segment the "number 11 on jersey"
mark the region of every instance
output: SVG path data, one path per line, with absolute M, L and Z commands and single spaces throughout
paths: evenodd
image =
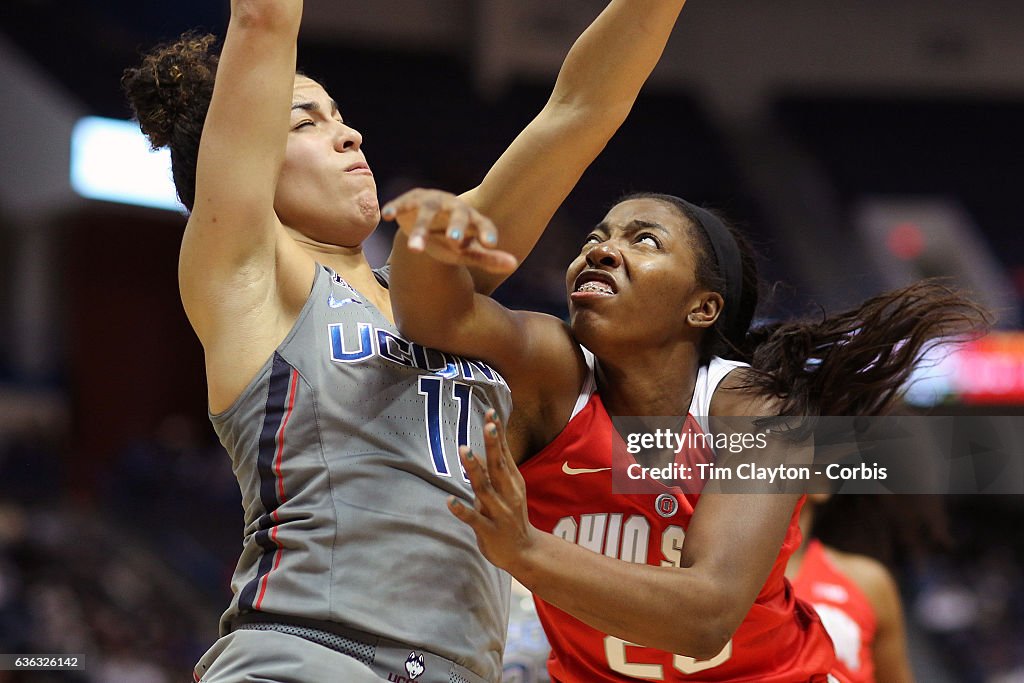
M 442 430 L 443 394 L 443 378 L 435 376 L 422 375 L 419 379 L 419 394 L 425 396 L 425 419 L 428 447 L 435 472 L 440 476 L 449 477 L 451 476 Z M 469 429 L 472 386 L 459 382 L 452 382 L 452 397 L 458 406 L 457 437 L 456 449 L 454 453 L 457 461 L 457 448 L 469 444 Z M 469 479 L 459 461 L 459 469 L 464 480 L 468 483 Z

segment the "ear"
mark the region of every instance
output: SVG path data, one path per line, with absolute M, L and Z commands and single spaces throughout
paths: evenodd
M 688 312 L 686 318 L 686 323 L 692 327 L 707 329 L 711 327 L 716 321 L 724 307 L 724 300 L 718 292 L 702 292 L 693 303 Z

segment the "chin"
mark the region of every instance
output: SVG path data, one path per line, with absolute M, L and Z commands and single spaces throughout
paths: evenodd
M 570 328 L 575 339 L 582 345 L 593 351 L 595 345 L 600 346 L 601 342 L 605 335 L 601 335 L 602 322 L 591 311 L 583 310 L 576 310 L 570 319 Z
M 366 221 L 361 223 L 358 227 L 350 225 L 345 229 L 340 241 L 342 246 L 353 247 L 361 247 L 364 243 L 375 231 L 377 226 L 377 222 Z
M 357 202 L 360 214 L 367 224 L 371 224 L 371 229 L 376 227 L 380 221 L 380 209 L 379 200 L 375 188 L 359 194 L 357 198 Z
M 606 354 L 614 355 L 642 344 L 647 336 L 642 326 L 618 323 L 585 308 L 576 310 L 570 319 L 570 328 L 576 341 L 599 357 Z
M 328 242 L 341 246 L 352 248 L 360 246 L 376 229 L 380 222 L 380 212 L 375 202 L 372 206 L 360 203 L 356 211 L 350 210 L 343 220 L 334 223 L 330 229 L 332 237 Z

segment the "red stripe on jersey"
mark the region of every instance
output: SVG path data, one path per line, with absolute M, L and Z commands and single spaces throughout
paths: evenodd
M 292 369 L 292 375 L 289 390 L 289 394 L 286 412 L 278 433 L 278 446 L 275 461 L 275 471 L 278 481 L 278 496 L 280 505 L 287 501 L 284 488 L 284 482 L 281 470 L 285 441 L 285 431 L 289 420 L 294 408 L 299 375 L 297 370 Z

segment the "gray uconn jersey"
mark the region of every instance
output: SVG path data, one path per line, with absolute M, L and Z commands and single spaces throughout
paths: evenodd
M 393 324 L 334 272 L 318 266 L 312 292 L 291 332 L 231 408 L 211 420 L 230 457 L 241 489 L 245 525 L 243 550 L 232 580 L 233 600 L 221 623 L 225 633 L 233 616 L 252 610 L 339 623 L 441 655 L 490 680 L 498 680 L 508 612 L 509 578 L 480 555 L 472 530 L 448 512 L 445 499 L 451 494 L 470 501 L 473 493 L 458 461 L 457 446 L 469 443 L 476 453 L 484 453 L 481 424 L 486 410 L 493 406 L 504 423 L 512 407 L 505 379 L 486 364 L 428 349 L 402 339 Z M 385 268 L 377 276 L 387 283 Z

